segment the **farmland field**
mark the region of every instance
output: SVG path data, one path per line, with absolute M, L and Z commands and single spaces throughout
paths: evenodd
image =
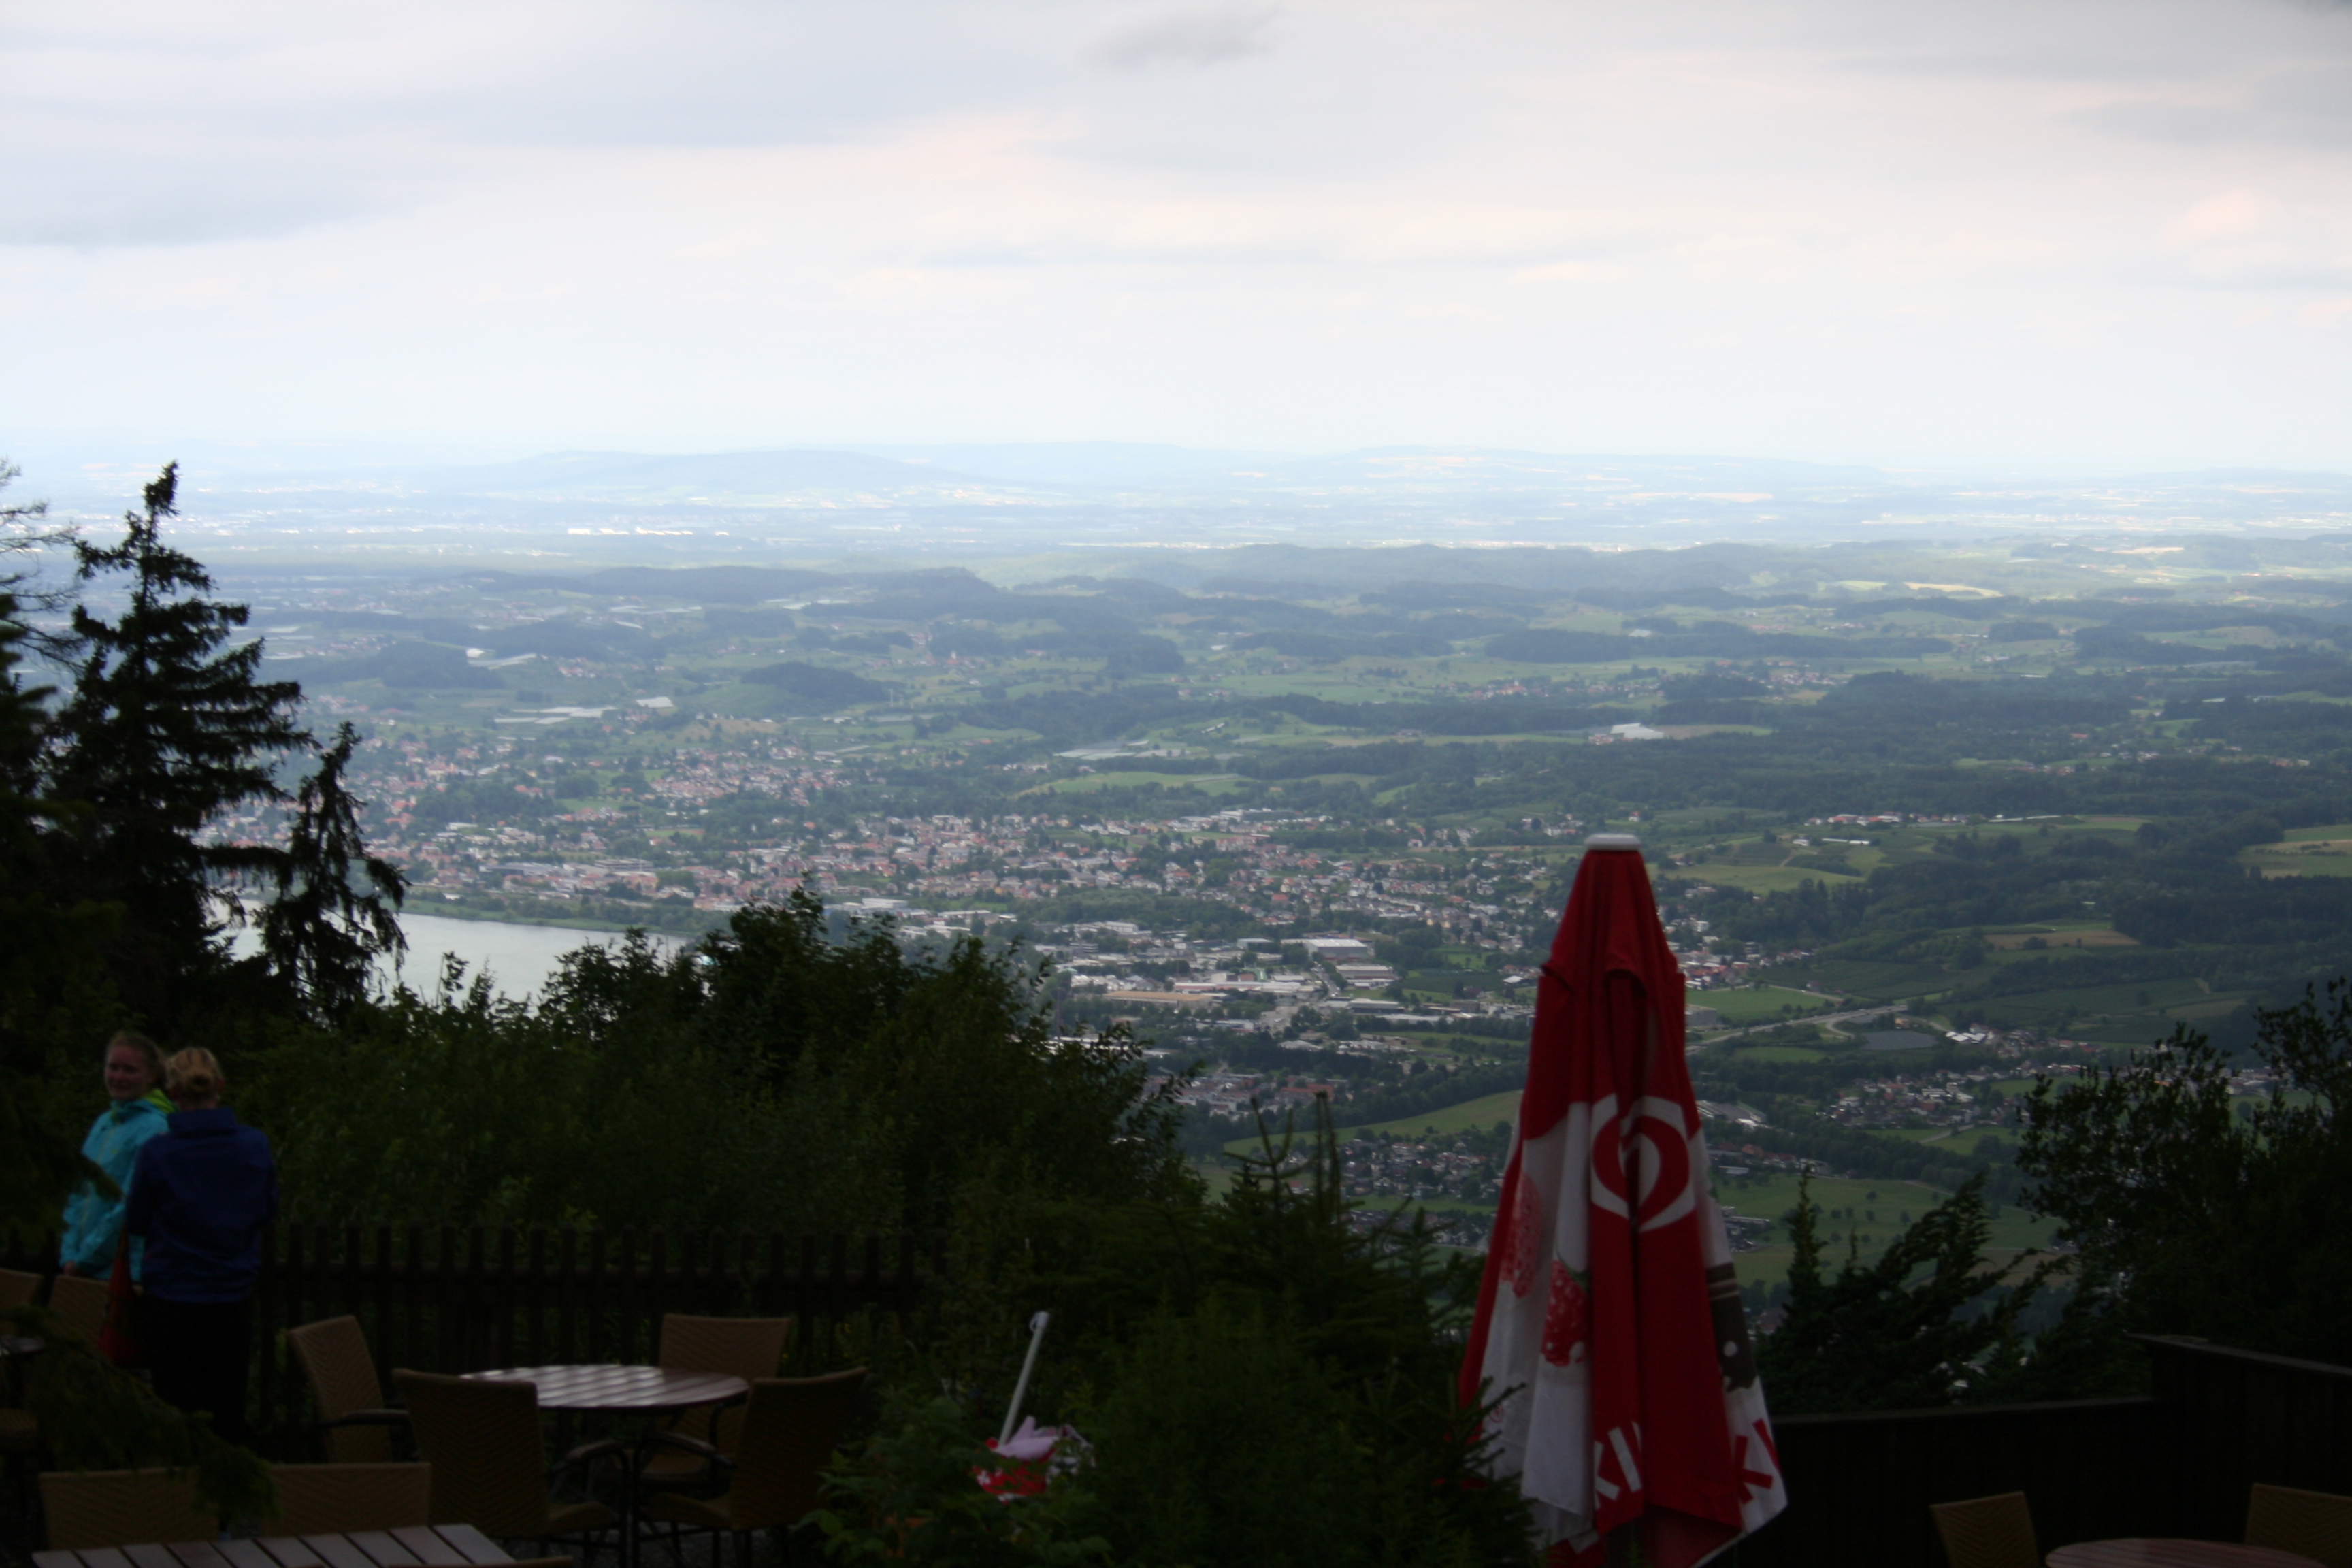
M 1717 887 L 1731 887 L 1755 893 L 1793 890 L 1805 881 L 1837 882 L 1861 879 L 1853 872 L 1844 873 L 1788 866 L 1745 866 L 1712 864 L 1692 869 L 1689 874 Z
M 1848 1237 L 1859 1236 L 1862 1259 L 1874 1259 L 1905 1226 L 1905 1214 L 1913 1220 L 1948 1194 L 1922 1184 L 1883 1180 L 1859 1181 L 1815 1177 L 1809 1185 L 1812 1202 L 1838 1215 L 1853 1213 L 1853 1219 L 1824 1217 L 1819 1232 L 1830 1245 L 1828 1263 L 1832 1269 L 1844 1258 Z M 1717 1179 L 1717 1196 L 1727 1212 L 1773 1220 L 1759 1246 L 1736 1254 L 1735 1262 L 1741 1281 L 1760 1280 L 1769 1285 L 1784 1279 L 1793 1253 L 1782 1217 L 1795 1209 L 1798 1182 L 1796 1176 L 1776 1173 L 1744 1178 Z M 2055 1226 L 2028 1215 L 2014 1205 L 2005 1205 L 1992 1223 L 1988 1252 L 1995 1262 L 2048 1244 Z
M 1742 1026 L 1821 1011 L 1829 1006 L 1826 999 L 1817 994 L 1782 986 L 1761 985 L 1732 989 L 1688 992 L 1686 1000 L 1693 1005 L 1715 1008 L 1727 1025 Z

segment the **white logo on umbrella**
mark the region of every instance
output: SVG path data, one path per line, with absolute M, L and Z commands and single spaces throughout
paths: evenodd
M 1689 1135 L 1677 1105 L 1671 1100 L 1649 1096 L 1637 1101 L 1625 1118 L 1602 1117 L 1591 1153 L 1594 1205 L 1620 1216 L 1635 1217 L 1638 1230 L 1645 1233 L 1670 1225 L 1694 1211 L 1696 1201 Z M 1629 1203 L 1629 1161 L 1638 1181 L 1638 1192 Z M 1638 1204 L 1638 1216 L 1629 1211 Z

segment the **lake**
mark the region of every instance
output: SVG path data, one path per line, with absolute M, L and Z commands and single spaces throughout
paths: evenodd
M 443 953 L 454 953 L 467 964 L 469 976 L 487 968 L 499 992 L 517 998 L 540 990 L 556 969 L 559 957 L 585 944 L 612 945 L 619 942 L 620 933 L 529 924 L 462 920 L 405 911 L 398 918 L 410 945 L 401 971 L 412 986 L 429 994 Z M 683 945 L 677 938 L 655 933 L 652 940 L 667 951 Z

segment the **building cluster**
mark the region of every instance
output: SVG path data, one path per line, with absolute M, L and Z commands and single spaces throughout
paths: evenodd
M 1277 1120 L 1284 1111 L 1311 1113 L 1318 1098 L 1338 1101 L 1349 1092 L 1348 1079 L 1289 1081 L 1257 1073 L 1218 1071 L 1197 1077 L 1176 1093 L 1180 1102 L 1227 1119 L 1251 1116 L 1254 1108 Z M 1154 1077 L 1149 1085 L 1155 1089 L 1168 1080 Z
M 853 758 L 779 740 L 750 739 L 726 749 L 682 747 L 653 767 L 544 749 L 549 742 L 496 734 L 456 746 L 402 736 L 395 728 L 362 752 L 352 784 L 372 805 L 366 821 L 373 843 L 408 873 L 423 898 L 522 897 L 561 905 L 582 898 L 678 903 L 718 914 L 805 889 L 835 904 L 876 900 L 923 906 L 1034 903 L 1090 888 L 1179 896 L 1234 908 L 1270 927 L 1346 922 L 1350 915 L 1430 924 L 1454 945 L 1518 948 L 1544 919 L 1536 888 L 1549 871 L 1537 858 L 1471 851 L 1452 834 L 1412 832 L 1400 850 L 1344 853 L 1295 846 L 1287 830 L 1325 828 L 1326 818 L 1260 810 L 1232 810 L 1139 821 L 1055 812 L 862 817 L 852 827 L 822 829 L 805 812 L 823 794 L 869 782 Z M 1393 984 L 1366 949 L 1351 984 Z M 231 836 L 268 831 L 258 818 L 222 826 Z M 601 733 L 643 716 L 623 712 Z
M 1504 1154 L 1483 1145 L 1496 1142 L 1492 1138 L 1406 1142 L 1358 1138 L 1340 1149 L 1342 1180 L 1349 1195 L 1367 1200 L 1410 1201 L 1445 1200 L 1492 1205 L 1499 1194 Z
M 1991 1086 L 2000 1079 L 2014 1078 L 2020 1069 L 2005 1065 L 1997 1068 L 1926 1069 L 1852 1084 L 1823 1110 L 1830 1119 L 1845 1126 L 1885 1129 L 1958 1128 L 2002 1121 L 2003 1095 Z M 2081 1064 L 2072 1063 L 2026 1069 L 2063 1073 L 2079 1071 Z

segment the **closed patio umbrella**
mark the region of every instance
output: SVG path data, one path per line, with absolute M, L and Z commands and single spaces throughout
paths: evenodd
M 1461 1377 L 1463 1400 L 1501 1397 L 1487 1424 L 1493 1468 L 1517 1477 L 1555 1563 L 1600 1563 L 1613 1535 L 1629 1531 L 1657 1568 L 1685 1568 L 1706 1561 L 1781 1510 L 1785 1496 L 1720 1209 L 1710 1194 L 1701 1126 L 1684 1056 L 1684 982 L 1661 927 L 1638 839 L 1601 835 L 1590 839 L 1538 988 L 1527 1082 Z

